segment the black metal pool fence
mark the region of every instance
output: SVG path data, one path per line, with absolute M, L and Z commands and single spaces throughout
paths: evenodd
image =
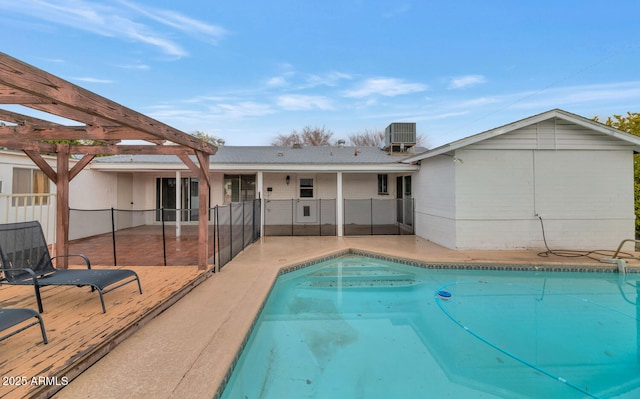
M 112 208 L 108 209 L 88 210 L 70 209 L 69 225 L 70 253 L 85 253 L 95 264 L 116 266 L 131 265 L 194 265 L 198 263 L 198 247 L 199 237 L 198 209 L 171 209 L 125 210 Z M 255 200 L 216 206 L 209 209 L 208 226 L 209 264 L 223 266 L 245 248 L 260 237 L 260 200 Z
M 264 236 L 337 236 L 337 211 L 335 199 L 292 199 L 272 200 L 266 199 L 264 210 Z M 343 218 L 342 222 L 344 235 L 393 235 L 414 234 L 413 220 L 414 210 L 414 199 L 370 199 L 345 199 L 343 203 Z
M 198 263 L 198 209 L 169 209 L 127 210 L 110 208 L 89 210 L 70 209 L 69 225 L 70 253 L 84 253 L 96 264 L 112 266 L 159 265 L 194 265 Z M 264 219 L 261 214 L 261 199 L 220 205 L 209 209 L 208 226 L 209 264 L 223 266 L 262 235 L 267 236 L 337 236 L 336 199 L 292 200 L 266 200 L 264 206 Z M 414 234 L 413 220 L 414 204 L 413 199 L 345 199 L 343 205 L 343 235 L 389 235 Z M 260 231 L 262 218 L 264 223 L 264 232 Z

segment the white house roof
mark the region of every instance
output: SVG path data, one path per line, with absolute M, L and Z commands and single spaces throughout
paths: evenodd
M 304 146 L 300 148 L 268 146 L 221 146 L 215 155 L 210 157 L 211 169 L 222 170 L 320 170 L 334 171 L 341 170 L 346 171 L 351 170 L 362 171 L 369 170 L 410 171 L 416 169 L 401 161 L 410 156 L 416 155 L 414 151 L 391 155 L 387 152 L 375 147 L 364 147 Z M 92 164 L 91 169 L 107 170 L 180 169 L 184 169 L 184 163 L 175 156 L 167 155 L 120 155 L 115 156 L 96 158 Z M 418 148 L 417 151 L 424 151 L 424 148 Z
M 445 154 L 458 149 L 514 131 L 521 128 L 554 118 L 559 118 L 586 128 L 629 143 L 634 146 L 636 152 L 640 152 L 640 137 L 633 135 L 572 113 L 559 109 L 555 109 L 536 115 L 496 128 L 474 135 L 458 140 L 410 157 L 405 158 L 402 162 L 413 163 L 439 155 Z

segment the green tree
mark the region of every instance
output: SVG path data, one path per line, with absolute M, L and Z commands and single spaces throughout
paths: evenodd
M 78 140 L 72 139 L 74 140 L 43 140 L 43 142 L 54 144 L 68 144 L 72 146 L 93 145 L 99 146 L 100 145 L 107 145 L 105 142 L 93 140 Z M 104 157 L 109 155 L 103 154 L 97 154 L 96 157 Z M 72 158 L 74 154 L 70 154 L 69 157 Z M 50 155 L 55 155 L 53 154 L 47 154 Z
M 634 112 L 627 112 L 627 116 L 619 115 L 615 115 L 608 117 L 604 124 L 634 135 L 640 136 L 640 113 Z M 635 232 L 636 238 L 640 237 L 640 154 L 634 154 L 634 191 L 635 195 L 634 199 L 636 220 L 635 225 Z M 594 121 L 599 121 L 598 117 L 594 117 Z
M 197 131 L 194 133 L 192 133 L 192 135 L 201 140 L 214 145 L 219 146 L 223 146 L 225 142 L 223 139 L 219 138 L 201 131 Z
M 640 113 L 627 112 L 627 116 L 617 115 L 609 116 L 604 124 L 635 135 L 640 137 Z M 594 120 L 599 121 L 598 117 L 595 117 Z

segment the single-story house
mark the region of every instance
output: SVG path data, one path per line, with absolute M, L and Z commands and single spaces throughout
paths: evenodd
M 342 236 L 351 224 L 366 225 L 358 219 L 367 219 L 371 212 L 370 207 L 358 206 L 356 199 L 387 203 L 377 221 L 378 225 L 412 224 L 411 219 L 403 220 L 404 213 L 397 214 L 396 198 L 411 200 L 411 176 L 418 170 L 419 165 L 400 161 L 416 153 L 414 149 L 398 152 L 386 151 L 372 147 L 359 148 L 340 146 L 246 147 L 222 146 L 210 160 L 211 180 L 210 207 L 260 198 L 262 202 L 263 231 L 268 235 L 283 230 L 288 234 L 293 226 L 302 235 L 315 233 Z M 94 182 L 101 181 L 103 207 L 114 206 L 119 209 L 156 209 L 160 208 L 197 209 L 199 181 L 176 156 L 119 156 L 96 158 L 87 169 L 83 178 Z M 188 223 L 198 215 L 185 212 L 178 214 L 181 223 Z M 413 215 L 411 201 L 406 201 L 409 215 Z M 345 218 L 351 222 L 337 223 Z M 330 228 L 315 229 L 318 225 Z M 117 186 L 117 193 L 110 191 Z
M 556 109 L 429 150 L 416 148 L 411 141 L 398 143 L 388 137 L 385 149 L 341 146 L 321 147 L 245 147 L 223 146 L 210 159 L 210 206 L 261 198 L 263 235 L 282 223 L 293 226 L 335 225 L 333 230 L 310 230 L 338 236 L 349 234 L 350 225 L 360 225 L 359 219 L 373 220 L 382 215 L 375 223 L 408 226 L 419 236 L 452 249 L 495 249 L 544 248 L 545 243 L 555 249 L 613 249 L 623 240 L 634 237 L 633 153 L 640 151 L 640 138 L 577 115 Z M 95 158 L 70 184 L 70 207 L 81 209 L 198 209 L 199 179 L 174 155 L 118 155 Z M 195 221 L 198 213 L 177 211 L 173 220 L 177 226 Z M 4 192 L 13 192 L 11 184 L 5 184 Z

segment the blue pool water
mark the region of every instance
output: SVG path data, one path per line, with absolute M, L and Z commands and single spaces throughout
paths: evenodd
M 348 255 L 279 276 L 221 397 L 254 399 L 259 398 L 622 398 L 640 398 L 640 330 L 636 283 L 640 275 L 625 276 L 612 273 L 501 271 L 420 268 L 376 259 Z

